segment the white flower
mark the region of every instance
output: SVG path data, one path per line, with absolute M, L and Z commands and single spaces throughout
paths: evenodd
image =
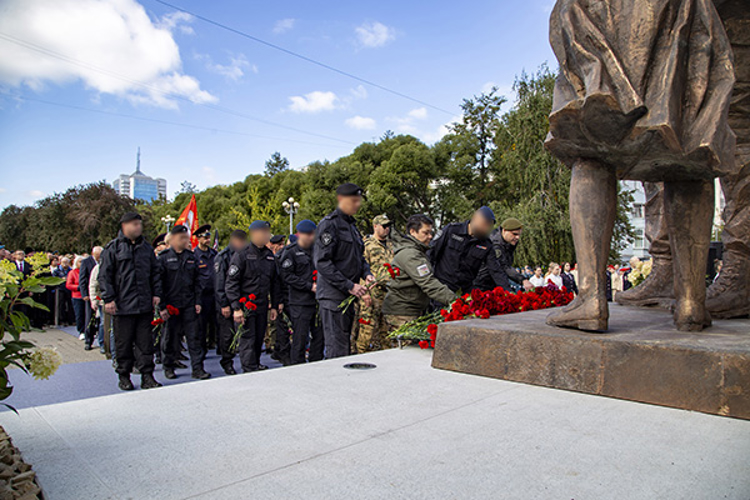
M 44 347 L 42 348 L 38 348 L 33 352 L 29 358 L 29 362 L 28 366 L 29 370 L 36 380 L 45 380 L 54 374 L 62 363 L 62 357 L 55 349 Z

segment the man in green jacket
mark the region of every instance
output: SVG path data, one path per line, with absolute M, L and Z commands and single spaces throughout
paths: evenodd
M 434 221 L 426 215 L 418 214 L 410 217 L 407 221 L 405 235 L 393 234 L 394 246 L 393 267 L 399 269 L 398 276 L 390 281 L 382 309 L 386 323 L 391 331 L 408 322 L 416 319 L 427 312 L 431 299 L 438 303 L 449 304 L 455 299 L 455 293 L 436 278 L 426 254 L 433 236 Z

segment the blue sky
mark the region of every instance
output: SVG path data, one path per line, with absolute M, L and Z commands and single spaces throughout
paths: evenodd
M 141 146 L 142 170 L 150 176 L 167 178 L 170 198 L 184 179 L 201 187 L 236 182 L 251 173 L 263 172 L 265 159 L 278 150 L 297 168 L 316 160 L 335 159 L 349 153 L 357 144 L 379 138 L 386 129 L 412 134 L 431 144 L 445 132 L 444 125 L 459 117 L 461 100 L 496 84 L 508 98 L 515 76 L 524 70 L 532 72 L 544 61 L 556 65 L 546 37 L 552 0 L 395 2 L 275 2 L 170 0 L 180 7 L 448 111 L 442 112 L 388 93 L 311 64 L 169 8 L 152 0 L 0 0 L 0 206 L 25 205 L 74 185 L 107 179 L 135 170 L 136 149 Z M 318 135 L 312 135 L 252 120 L 248 116 Z

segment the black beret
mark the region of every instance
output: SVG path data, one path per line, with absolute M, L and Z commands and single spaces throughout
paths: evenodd
M 152 247 L 156 247 L 165 243 L 165 241 L 166 233 L 162 233 L 157 236 L 153 241 Z
M 283 235 L 273 235 L 270 239 L 270 243 L 275 244 L 279 244 L 284 242 L 285 236 Z
M 339 186 L 336 191 L 336 195 L 347 196 L 363 196 L 363 190 L 357 185 L 353 183 L 346 183 Z
M 120 223 L 126 223 L 135 220 L 142 220 L 142 219 L 141 215 L 136 212 L 127 212 L 120 218 Z
M 175 235 L 179 234 L 186 233 L 189 231 L 187 227 L 188 226 L 180 225 L 176 225 L 171 229 L 170 234 Z
M 211 227 L 211 225 L 207 224 L 201 226 L 196 230 L 194 234 L 197 236 L 207 233 L 210 235 Z

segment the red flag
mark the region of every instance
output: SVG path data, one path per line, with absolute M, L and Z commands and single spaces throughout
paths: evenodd
M 184 225 L 188 228 L 193 249 L 198 245 L 197 237 L 194 236 L 194 232 L 199 228 L 197 205 L 194 193 L 189 203 L 175 223 L 175 225 Z

